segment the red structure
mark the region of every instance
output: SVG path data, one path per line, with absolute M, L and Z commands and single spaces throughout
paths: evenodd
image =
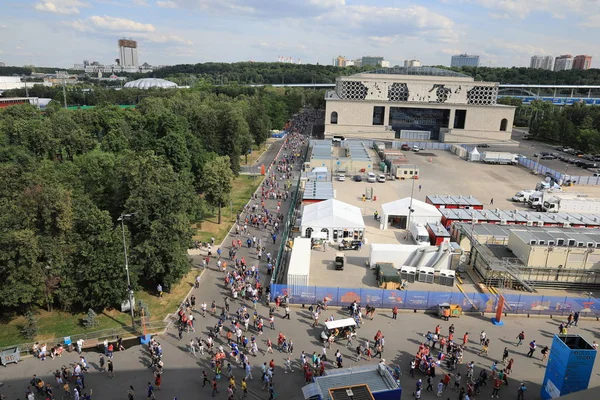
M 430 245 L 438 246 L 442 243 L 450 243 L 450 235 L 446 228 L 440 223 L 427 223 L 426 228 L 429 234 L 430 240 Z
M 13 105 L 24 104 L 30 103 L 31 104 L 36 105 L 37 99 L 38 98 L 0 98 L 0 108 L 6 108 Z

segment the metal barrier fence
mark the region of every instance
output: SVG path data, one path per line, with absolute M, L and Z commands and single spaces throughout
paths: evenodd
M 278 281 L 282 266 L 287 260 L 282 259 L 285 253 L 285 249 L 290 233 L 295 221 L 294 214 L 298 200 L 299 202 L 300 184 L 302 174 L 299 174 L 296 184 L 296 189 L 293 194 L 291 200 L 291 205 L 289 209 L 287 217 L 285 218 L 285 222 L 281 232 L 281 241 L 277 255 L 273 273 L 271 280 L 271 284 Z M 306 160 L 308 155 L 309 147 L 307 144 L 302 162 L 302 165 Z
M 519 164 L 531 170 L 536 172 L 541 175 L 553 177 L 556 181 L 565 180 L 571 180 L 574 184 L 581 185 L 600 185 L 600 176 L 593 176 L 589 175 L 585 176 L 577 176 L 565 174 L 552 169 L 545 166 L 535 161 L 523 157 L 519 157 Z
M 136 321 L 136 329 L 134 332 L 130 326 L 124 326 L 119 328 L 107 329 L 96 331 L 86 332 L 69 336 L 73 344 L 79 339 L 90 340 L 96 339 L 103 340 L 106 338 L 112 341 L 118 336 L 124 337 L 141 336 L 145 333 L 139 330 L 141 329 L 140 321 Z M 153 334 L 164 331 L 169 324 L 163 321 L 147 324 L 145 328 L 146 333 Z M 32 349 L 35 342 L 31 342 L 27 343 L 22 343 L 0 348 L 0 352 L 10 348 L 19 347 L 21 355 L 32 354 Z M 48 349 L 57 344 L 64 343 L 65 339 L 63 336 L 59 338 L 55 338 L 40 340 L 36 342 L 48 344 Z
M 272 284 L 271 293 L 272 298 L 287 295 L 291 304 L 301 304 L 308 305 L 313 304 L 326 298 L 330 299 L 329 305 L 345 307 L 356 301 L 364 305 L 368 304 L 377 308 L 386 308 L 390 309 L 396 306 L 401 309 L 436 310 L 439 303 L 459 304 L 466 311 L 471 311 L 491 313 L 496 311 L 497 297 L 491 294 L 473 293 L 391 290 L 372 288 L 344 288 L 311 286 L 303 287 Z M 600 317 L 600 299 L 560 296 L 550 296 L 523 294 L 504 294 L 505 302 L 504 311 L 512 314 L 567 315 L 571 312 L 579 311 L 581 316 L 589 316 Z

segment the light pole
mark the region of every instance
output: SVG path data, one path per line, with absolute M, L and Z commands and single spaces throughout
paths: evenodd
M 407 225 L 406 227 L 407 233 L 405 238 L 409 238 L 408 237 L 410 230 L 410 224 L 411 214 L 414 210 L 412 208 L 414 190 L 415 180 L 415 175 L 413 172 L 412 182 L 411 193 L 409 207 L 407 221 Z
M 135 331 L 134 311 L 133 298 L 133 291 L 131 286 L 129 270 L 128 261 L 126 241 L 125 235 L 124 224 L 124 220 L 133 217 L 136 213 L 131 213 L 127 214 L 122 214 L 117 220 L 121 222 L 124 251 L 125 263 L 125 267 L 127 278 L 127 284 L 129 299 L 130 311 L 132 327 L 132 330 Z

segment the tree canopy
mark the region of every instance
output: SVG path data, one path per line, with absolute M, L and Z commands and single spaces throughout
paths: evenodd
M 32 305 L 74 311 L 103 308 L 118 304 L 127 297 L 120 214 L 135 213 L 124 225 L 133 288 L 154 288 L 158 282 L 168 287 L 179 281 L 190 267 L 186 252 L 192 241 L 192 224 L 200 219 L 207 204 L 215 206 L 228 203 L 232 178 L 239 170 L 240 157 L 253 145 L 265 143 L 272 126 L 282 125 L 305 104 L 307 96 L 303 90 L 231 90 L 227 93 L 197 88 L 189 90 L 146 92 L 135 109 L 122 109 L 103 101 L 94 109 L 68 110 L 52 105 L 43 113 L 29 105 L 15 105 L 0 111 L 0 311 L 24 311 Z M 99 89 L 108 95 L 112 92 Z

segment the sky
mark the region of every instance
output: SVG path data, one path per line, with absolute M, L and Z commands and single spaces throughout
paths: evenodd
M 382 56 L 393 65 L 402 64 L 404 59 L 419 59 L 425 65 L 449 65 L 451 55 L 465 52 L 479 55 L 481 65 L 495 67 L 528 66 L 531 55 L 587 54 L 595 57 L 600 46 L 596 39 L 600 31 L 600 0 L 260 0 L 0 0 L 0 62 L 17 66 L 28 65 L 66 67 L 87 60 L 111 64 L 118 58 L 117 40 L 121 38 L 138 40 L 139 61 L 155 65 L 166 65 L 206 62 L 275 61 L 282 55 L 304 63 L 332 64 L 332 58 L 342 55 L 351 60 L 365 55 Z

